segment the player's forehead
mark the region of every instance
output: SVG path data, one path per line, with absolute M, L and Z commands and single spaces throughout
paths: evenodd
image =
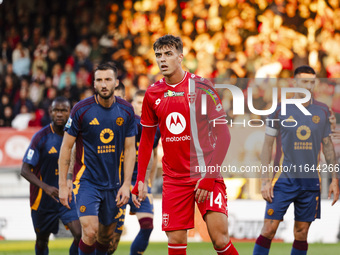
M 300 73 L 296 75 L 296 78 L 301 80 L 304 79 L 302 80 L 315 79 L 316 77 L 316 75 L 311 73 Z
M 142 102 L 144 98 L 144 95 L 137 95 L 133 97 L 133 102 Z
M 70 104 L 69 103 L 65 101 L 66 102 L 53 102 L 51 106 L 52 108 L 52 110 L 68 110 L 70 108 Z
M 155 54 L 159 53 L 172 52 L 177 52 L 177 50 L 175 46 L 171 45 L 165 45 L 161 46 L 155 49 Z
M 110 69 L 106 70 L 97 70 L 94 75 L 95 76 L 95 80 L 98 79 L 113 78 L 114 80 L 115 76 L 114 71 Z

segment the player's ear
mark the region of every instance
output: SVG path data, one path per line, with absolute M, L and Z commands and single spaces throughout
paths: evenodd
M 115 87 L 117 87 L 119 85 L 119 81 L 120 80 L 116 79 L 116 83 Z
M 180 53 L 179 56 L 179 63 L 182 63 L 184 55 L 182 54 L 184 53 Z

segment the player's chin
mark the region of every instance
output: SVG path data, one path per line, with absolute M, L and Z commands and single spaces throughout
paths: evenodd
M 66 124 L 66 122 L 55 122 L 54 125 L 58 128 L 63 128 Z
M 106 99 L 112 98 L 110 97 L 114 94 L 113 93 L 107 94 L 99 93 L 99 96 L 103 99 L 108 100 Z
M 164 70 L 161 69 L 161 72 L 163 76 L 169 76 L 171 73 L 168 69 Z

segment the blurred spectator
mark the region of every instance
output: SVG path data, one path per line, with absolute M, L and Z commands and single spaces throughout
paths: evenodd
M 102 60 L 103 49 L 102 48 L 99 44 L 99 41 L 97 36 L 96 35 L 92 35 L 90 39 L 91 45 L 91 49 L 89 57 L 90 60 L 93 64 L 97 64 L 101 62 Z
M 4 94 L 1 96 L 0 107 L 0 127 L 10 127 L 13 117 L 13 113 L 12 108 L 10 104 L 10 100 L 8 95 Z
M 91 85 L 92 79 L 90 72 L 87 70 L 85 65 L 80 65 L 79 68 L 79 70 L 77 74 L 77 79 L 82 81 L 83 84 L 88 87 Z
M 20 105 L 19 111 L 15 116 L 11 124 L 13 128 L 20 130 L 26 129 L 28 127 L 29 123 L 30 120 L 34 119 L 34 113 L 33 111 L 29 111 L 28 107 L 24 104 L 22 105 Z
M 72 86 L 76 85 L 76 78 L 77 80 L 76 74 L 73 70 L 72 65 L 68 63 L 65 65 L 65 69 L 63 73 L 62 71 L 60 78 L 58 88 L 60 90 L 64 89 L 66 85 L 66 79 L 68 79 L 68 81 L 71 85 Z
M 20 113 L 30 113 L 34 111 L 34 106 L 33 102 L 29 99 L 28 88 L 25 87 L 21 87 L 19 93 L 19 99 L 14 106 L 13 112 L 15 116 Z M 23 107 L 24 106 L 26 107 Z
M 3 41 L 1 44 L 0 65 L 0 76 L 2 73 L 3 75 L 6 69 L 7 65 L 7 64 L 12 63 L 12 51 L 9 46 L 7 42 L 8 41 Z
M 40 80 L 34 80 L 29 87 L 29 99 L 31 100 L 35 107 L 36 108 L 41 101 L 43 97 L 44 88 L 43 87 L 39 81 Z
M 16 44 L 16 48 L 14 49 L 12 54 L 13 68 L 14 73 L 19 76 L 26 75 L 28 75 L 30 72 L 30 61 L 31 63 L 29 51 L 26 47 L 25 49 L 20 41 Z

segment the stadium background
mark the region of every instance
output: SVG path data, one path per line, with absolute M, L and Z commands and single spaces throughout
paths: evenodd
M 210 79 L 215 83 L 234 84 L 246 92 L 247 87 L 252 87 L 255 109 L 265 109 L 271 102 L 271 87 L 289 87 L 289 78 L 296 67 L 303 64 L 310 64 L 322 79 L 315 92 L 315 97 L 332 108 L 340 123 L 340 84 L 337 79 L 340 75 L 340 6 L 338 0 L 278 0 L 274 1 L 254 0 L 203 0 L 181 1 L 165 0 L 119 1 L 100 0 L 58 1 L 37 0 L 27 1 L 21 0 L 13 1 L 5 0 L 0 6 L 0 40 L 1 44 L 0 67 L 0 235 L 7 239 L 26 239 L 11 228 L 13 211 L 17 212 L 32 233 L 28 203 L 28 183 L 19 176 L 21 158 L 33 133 L 49 122 L 48 105 L 58 95 L 64 95 L 74 103 L 92 94 L 92 70 L 101 61 L 112 60 L 119 66 L 119 79 L 126 85 L 126 96 L 129 101 L 138 88 L 145 89 L 160 77 L 158 68 L 154 60 L 152 45 L 156 38 L 167 33 L 181 36 L 184 43 L 184 66 L 188 71 Z M 227 181 L 231 212 L 242 218 L 236 220 L 234 237 L 241 239 L 252 239 L 258 234 L 264 208 L 259 191 L 259 180 L 242 174 L 237 176 L 228 174 L 224 177 L 238 177 Z M 245 128 L 231 128 L 232 142 L 226 162 L 239 166 L 245 164 L 258 165 L 263 138 L 263 129 Z M 339 233 L 339 204 L 331 207 L 324 201 L 322 220 L 312 225 L 318 235 L 314 240 L 320 242 L 337 242 Z M 228 119 L 237 121 L 239 117 L 233 115 L 231 93 L 220 91 L 224 109 L 228 115 Z M 288 233 L 278 238 L 292 242 L 292 227 L 288 221 L 284 226 Z M 327 197 L 328 177 L 324 176 L 322 188 L 323 199 Z M 157 197 L 161 190 L 160 170 L 154 190 Z M 252 220 L 247 213 L 252 203 L 256 215 Z M 244 118 L 251 119 L 261 118 L 247 111 Z M 192 234 L 192 240 L 203 240 L 203 234 Z M 271 78 L 258 83 L 252 78 Z M 337 144 L 336 150 L 339 159 L 340 150 Z M 243 230 L 244 236 L 238 236 Z

